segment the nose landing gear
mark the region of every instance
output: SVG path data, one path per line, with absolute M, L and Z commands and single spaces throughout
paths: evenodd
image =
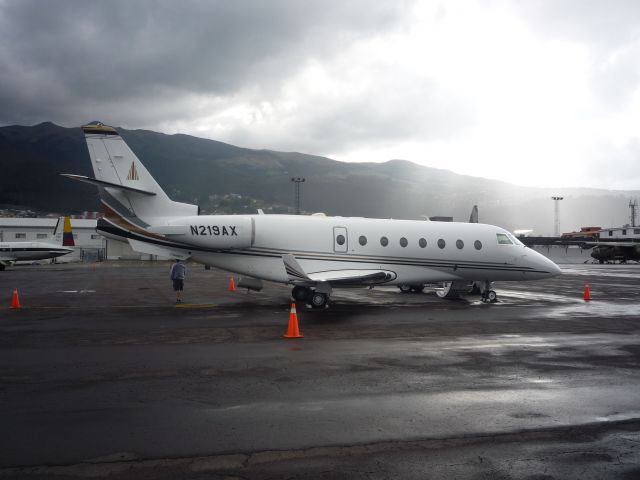
M 495 303 L 497 300 L 497 295 L 495 291 L 491 290 L 487 290 L 481 294 L 481 301 L 487 303 Z

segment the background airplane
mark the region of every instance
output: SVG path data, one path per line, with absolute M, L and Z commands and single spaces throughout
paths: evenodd
M 54 229 L 54 236 L 55 242 L 31 242 L 27 241 L 13 242 L 0 242 L 0 271 L 5 270 L 6 266 L 11 265 L 17 261 L 26 261 L 47 259 L 54 258 L 68 254 L 74 251 L 74 242 L 70 219 L 69 217 L 60 217 Z
M 68 174 L 64 176 L 98 186 L 106 217 L 98 221 L 97 231 L 104 235 L 127 241 L 135 251 L 168 257 L 189 259 L 246 276 L 255 288 L 259 288 L 263 280 L 293 285 L 292 296 L 317 308 L 326 306 L 333 288 L 446 282 L 448 288 L 445 296 L 456 294 L 456 284 L 473 282 L 480 287 L 483 300 L 495 302 L 496 294 L 491 288 L 491 282 L 498 280 L 530 280 L 547 278 L 560 274 L 560 269 L 552 261 L 526 247 L 507 231 L 495 226 L 477 223 L 432 222 L 384 219 L 286 215 L 199 215 L 198 206 L 172 201 L 166 194 L 113 127 L 100 124 L 82 126 L 95 178 Z
M 598 242 L 586 242 L 581 244 L 582 248 L 592 248 L 591 257 L 598 261 L 601 264 L 608 262 L 617 262 L 624 263 L 628 261 L 640 261 L 640 244 L 632 242 L 613 242 L 602 241 Z

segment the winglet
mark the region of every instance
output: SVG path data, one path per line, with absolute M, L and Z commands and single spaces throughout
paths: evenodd
M 282 256 L 286 272 L 290 280 L 305 280 L 309 281 L 311 280 L 299 264 L 294 256 L 290 254 L 286 254 Z

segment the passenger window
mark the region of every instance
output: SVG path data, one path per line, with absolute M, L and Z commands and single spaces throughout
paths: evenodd
M 407 238 L 403 237 L 400 240 L 400 244 L 403 248 L 407 246 L 408 244 Z
M 497 237 L 498 244 L 503 245 L 512 245 L 512 242 L 506 234 L 499 233 L 498 232 Z
M 460 239 L 459 238 L 456 242 L 456 247 L 459 249 L 463 249 L 464 247 L 464 242 Z
M 474 243 L 474 246 L 476 250 L 481 250 L 482 248 L 482 243 L 478 240 L 477 239 Z
M 359 242 L 361 246 L 365 246 L 367 243 L 367 238 L 364 236 L 360 236 L 359 238 Z
M 426 239 L 422 238 L 420 238 L 419 241 L 419 245 L 421 248 L 425 248 L 427 246 L 427 242 Z
M 437 244 L 440 249 L 444 249 L 446 245 L 446 243 L 444 239 L 439 239 L 437 243 Z
M 380 244 L 384 247 L 386 247 L 388 244 L 388 238 L 383 236 L 380 240 Z
M 344 245 L 346 240 L 344 236 L 340 234 L 336 237 L 336 241 L 338 245 Z

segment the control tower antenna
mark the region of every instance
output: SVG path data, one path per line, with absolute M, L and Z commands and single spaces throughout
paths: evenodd
M 564 197 L 560 196 L 552 196 L 551 199 L 555 201 L 554 202 L 555 210 L 554 208 L 555 215 L 554 232 L 554 236 L 559 238 L 560 234 L 560 228 L 559 205 L 559 201 L 563 200 Z
M 637 199 L 634 199 L 629 201 L 629 207 L 631 211 L 630 216 L 631 226 L 636 228 L 637 224 L 636 220 L 637 218 L 637 208 L 638 206 Z

